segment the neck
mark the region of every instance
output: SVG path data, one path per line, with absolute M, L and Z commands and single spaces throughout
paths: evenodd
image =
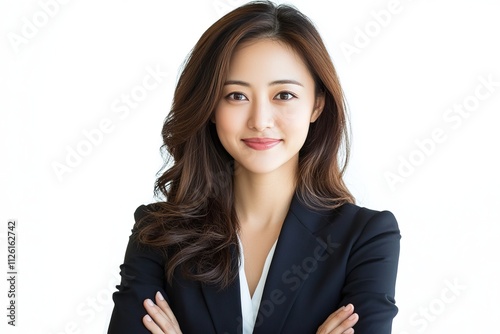
M 298 171 L 298 160 L 297 163 L 286 164 L 277 170 L 270 173 L 262 174 L 255 174 L 236 166 L 234 179 L 235 201 L 235 207 L 238 218 L 242 227 L 261 228 L 271 227 L 277 224 L 281 225 L 284 220 L 289 208 L 290 203 L 295 192 L 297 169 Z

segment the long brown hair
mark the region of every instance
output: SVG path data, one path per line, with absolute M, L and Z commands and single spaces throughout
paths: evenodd
M 311 208 L 332 209 L 354 200 L 342 179 L 349 155 L 348 130 L 343 92 L 329 55 L 317 31 L 311 21 L 294 7 L 287 5 L 276 5 L 267 1 L 255 1 L 237 8 L 214 23 L 201 37 L 187 59 L 175 90 L 172 108 L 163 125 L 162 134 L 164 144 L 162 148 L 167 155 L 166 170 L 160 174 L 155 184 L 155 194 L 163 200 L 154 204 L 146 217 L 137 223 L 139 239 L 142 243 L 168 250 L 166 277 L 170 283 L 177 268 L 190 279 L 225 287 L 236 277 L 237 271 L 234 254 L 238 255 L 237 239 L 238 223 L 234 208 L 233 183 L 233 160 L 220 143 L 211 119 L 221 95 L 232 53 L 239 44 L 252 39 L 269 38 L 286 43 L 300 55 L 308 67 L 315 81 L 317 94 L 325 94 L 325 106 L 318 120 L 311 124 L 305 143 L 299 153 L 299 172 L 296 191 L 299 200 Z

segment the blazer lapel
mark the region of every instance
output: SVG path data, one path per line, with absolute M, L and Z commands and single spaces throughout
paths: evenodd
M 268 274 L 253 334 L 280 333 L 297 296 L 307 276 L 307 272 L 302 269 L 303 261 L 313 255 L 314 251 L 320 245 L 314 233 L 327 223 L 319 212 L 312 211 L 301 204 L 295 195 L 292 201 L 290 208 L 282 227 Z
M 215 329 L 215 333 L 222 334 L 230 334 L 241 333 L 242 329 L 242 319 L 239 280 L 237 276 L 228 288 L 222 290 L 217 286 L 202 284 L 202 292 Z M 236 256 L 234 256 L 235 260 L 237 261 Z

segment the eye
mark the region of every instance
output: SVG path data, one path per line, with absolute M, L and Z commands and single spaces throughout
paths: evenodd
M 246 96 L 243 94 L 238 92 L 234 92 L 229 94 L 226 96 L 226 99 L 237 101 L 243 101 L 247 100 Z
M 289 92 L 281 92 L 277 94 L 275 98 L 277 98 L 279 100 L 290 100 L 297 97 L 293 94 Z

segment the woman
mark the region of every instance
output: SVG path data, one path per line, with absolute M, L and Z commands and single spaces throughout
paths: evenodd
M 155 191 L 165 196 L 163 201 L 138 208 L 135 215 L 136 220 L 121 270 L 122 280 L 113 296 L 115 304 L 108 333 L 354 333 L 384 334 L 391 332 L 392 319 L 397 313 L 394 297 L 400 235 L 394 215 L 386 211 L 378 212 L 356 206 L 342 179 L 348 154 L 346 116 L 342 90 L 327 50 L 312 23 L 296 9 L 284 5 L 276 6 L 269 2 L 254 2 L 243 6 L 224 16 L 205 32 L 192 51 L 177 84 L 172 109 L 165 122 L 162 132 L 164 144 L 174 163 L 156 180 Z M 342 147 L 346 151 L 342 162 Z

